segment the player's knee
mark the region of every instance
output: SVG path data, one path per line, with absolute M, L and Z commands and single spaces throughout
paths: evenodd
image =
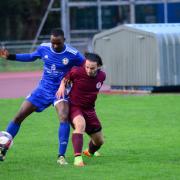
M 59 116 L 61 122 L 65 122 L 68 121 L 68 113 L 62 112 L 64 113 L 59 114 L 60 118 Z
M 85 125 L 86 124 L 82 123 L 79 122 L 75 124 L 75 132 L 78 133 L 82 133 L 82 135 L 85 131 Z

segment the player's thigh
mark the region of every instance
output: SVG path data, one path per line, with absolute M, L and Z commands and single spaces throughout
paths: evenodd
M 14 119 L 15 122 L 20 123 L 28 116 L 33 112 L 36 110 L 36 106 L 35 106 L 30 102 L 26 100 L 22 103 L 22 104 L 19 110 Z
M 89 135 L 95 134 L 96 132 L 100 132 L 102 128 L 101 123 L 96 114 L 95 110 L 91 109 L 89 110 L 85 110 L 83 111 L 85 119 L 86 119 L 86 133 Z
M 74 117 L 72 121 L 74 128 L 75 128 L 74 132 L 79 133 L 84 133 L 86 125 L 86 123 L 84 117 L 82 115 L 78 115 Z
M 65 121 L 68 119 L 69 111 L 69 105 L 68 101 L 60 101 L 55 104 L 56 111 L 60 120 Z
M 95 145 L 100 145 L 104 144 L 104 139 L 103 135 L 102 130 L 101 131 L 91 134 L 90 136 L 92 140 Z

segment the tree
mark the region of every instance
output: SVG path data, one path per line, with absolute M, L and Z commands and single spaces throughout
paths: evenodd
M 32 1 L 24 0 L 10 0 L 6 1 L 2 1 L 0 4 L 0 21 L 1 25 L 0 32 L 0 37 L 1 41 L 4 40 L 16 40 L 29 39 L 33 39 L 38 28 L 42 18 L 48 5 L 49 1 L 39 0 L 30 0 Z

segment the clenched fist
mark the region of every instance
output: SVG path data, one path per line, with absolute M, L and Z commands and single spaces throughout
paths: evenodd
M 0 49 L 0 57 L 3 58 L 7 59 L 9 55 L 9 53 L 7 49 Z

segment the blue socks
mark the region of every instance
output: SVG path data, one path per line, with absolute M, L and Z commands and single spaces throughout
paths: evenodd
M 12 121 L 8 124 L 6 131 L 10 134 L 11 134 L 13 138 L 15 137 L 19 130 L 20 126 L 20 125 Z
M 68 122 L 61 122 L 59 128 L 58 134 L 59 140 L 59 156 L 63 156 L 65 155 L 68 143 L 70 130 L 70 126 Z
M 70 126 L 68 122 L 61 122 L 59 128 L 58 134 L 59 140 L 59 154 L 60 156 L 64 156 L 65 155 L 68 143 L 70 130 Z M 18 132 L 20 128 L 20 125 L 12 121 L 8 124 L 6 131 L 10 134 L 11 134 L 13 138 L 15 137 Z

